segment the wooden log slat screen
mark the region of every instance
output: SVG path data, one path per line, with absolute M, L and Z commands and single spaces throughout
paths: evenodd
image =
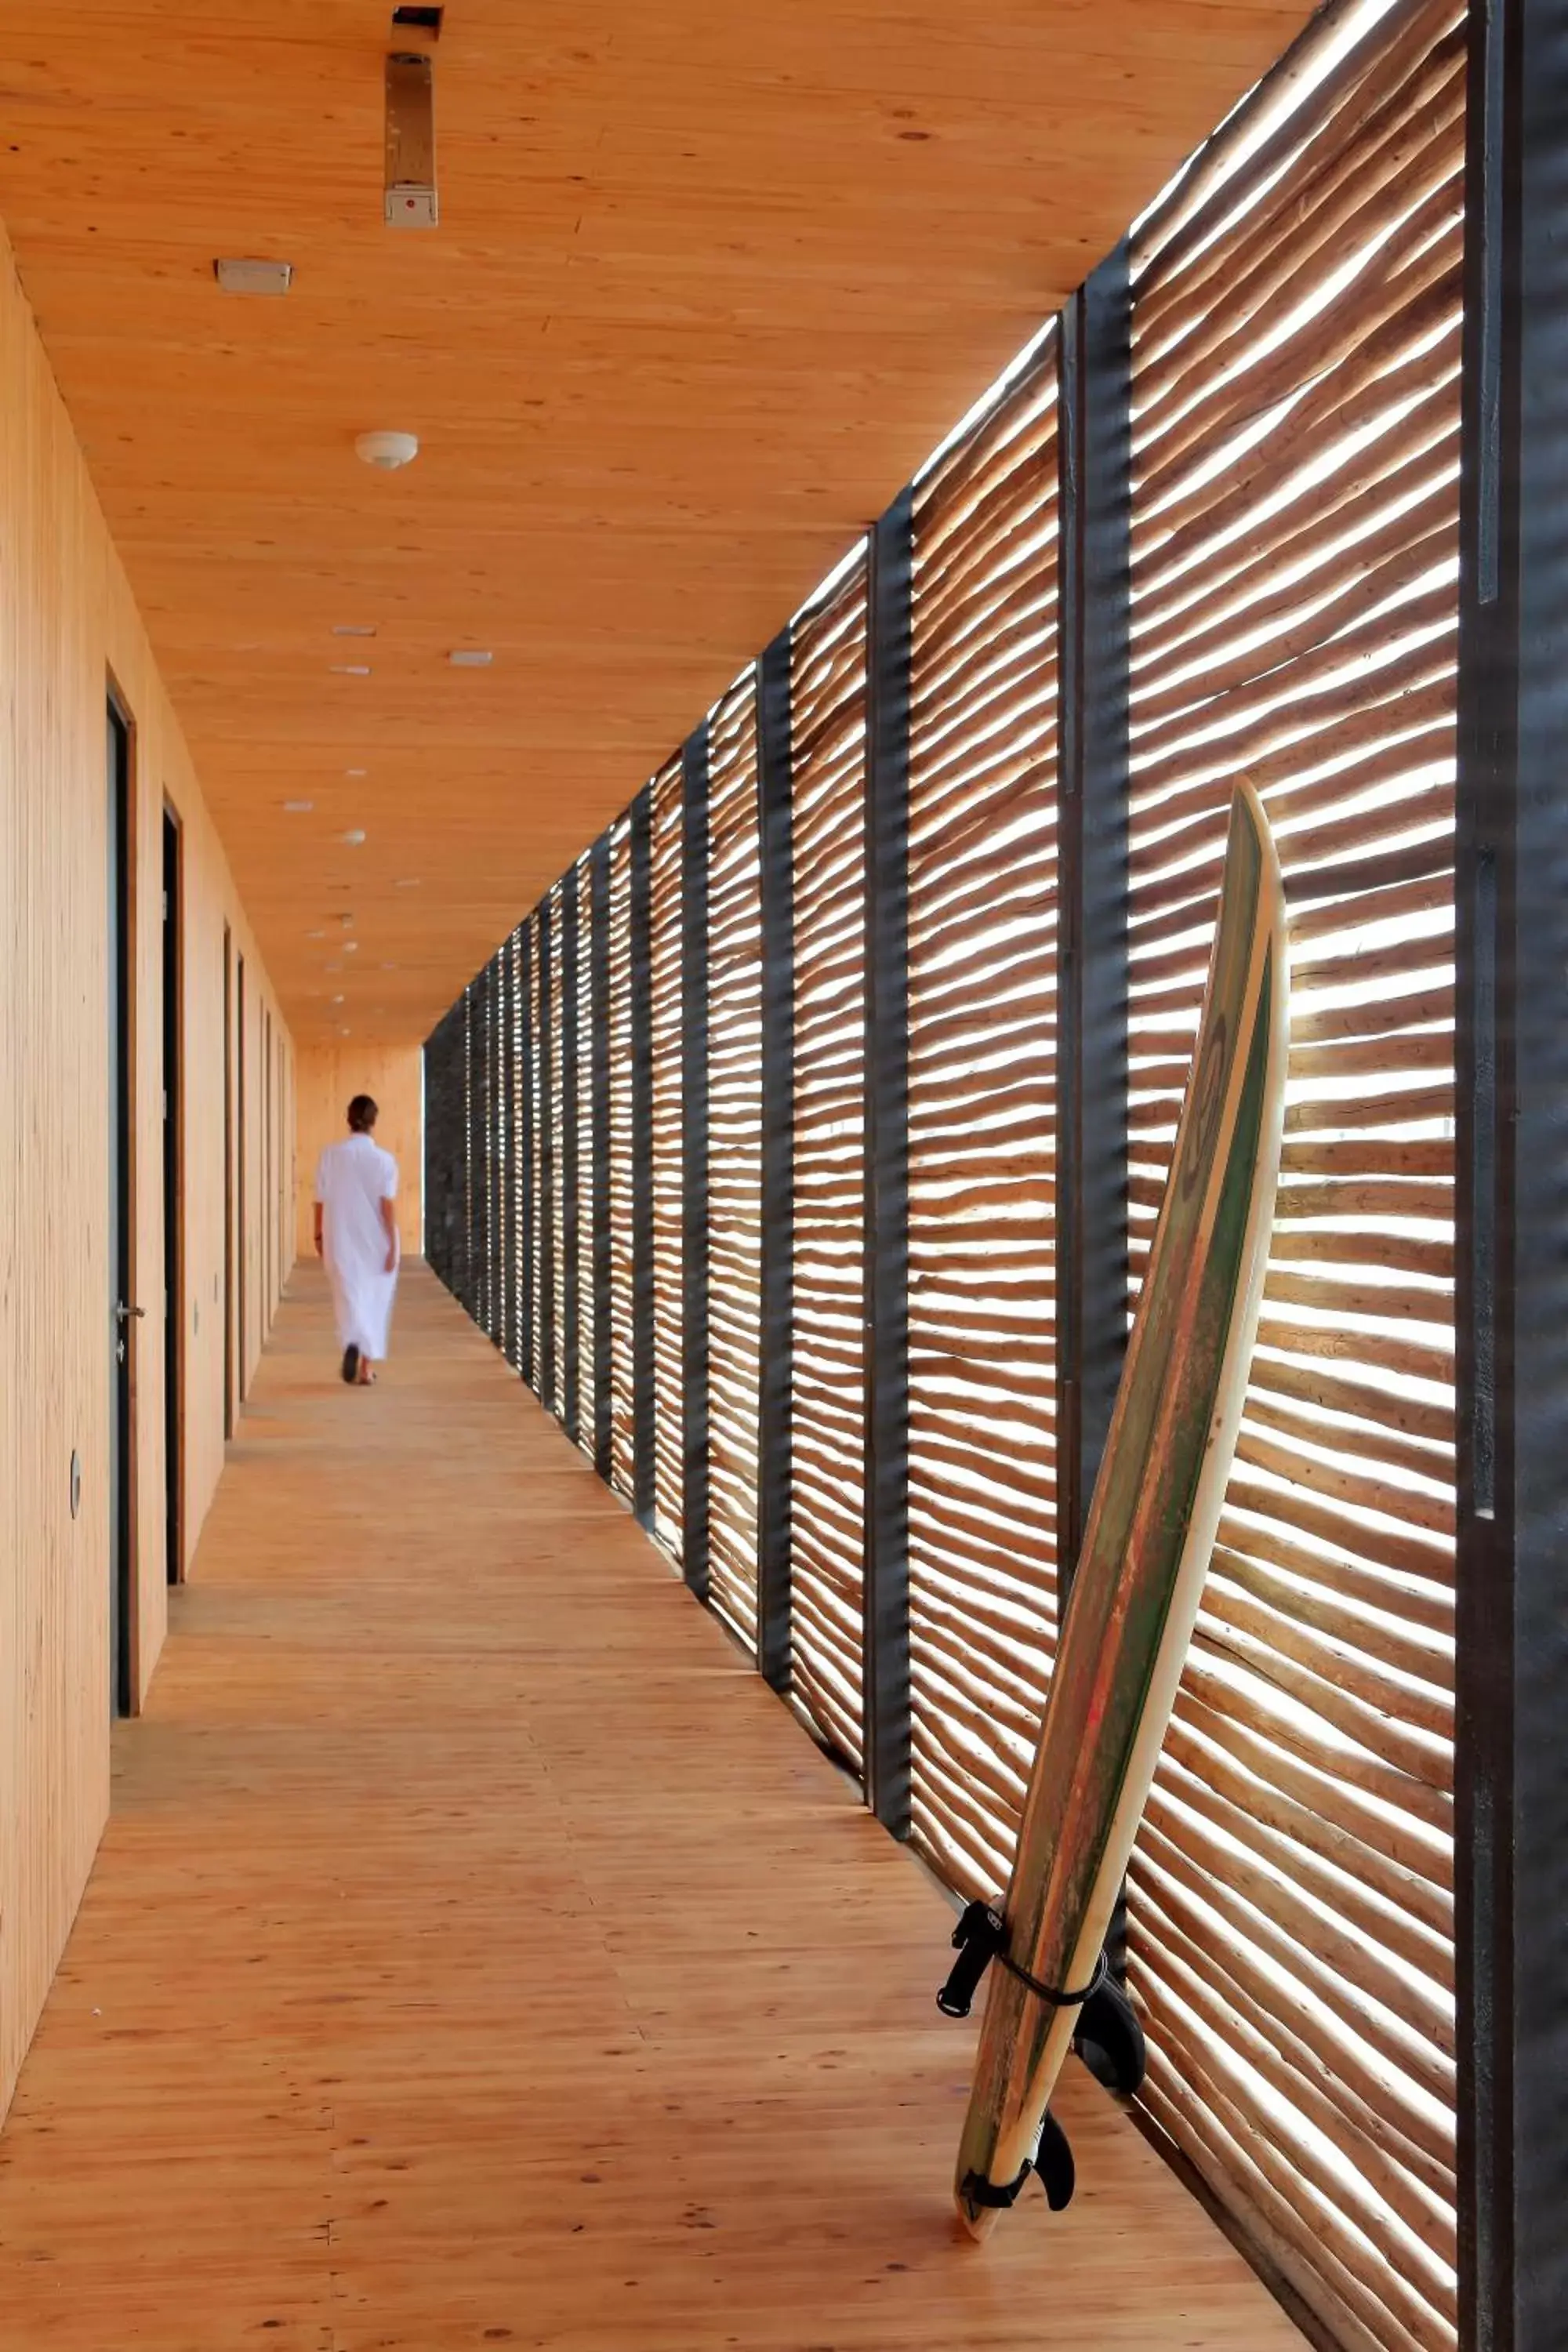
M 575 1100 L 570 1115 L 574 1118 L 577 1141 L 577 1380 L 574 1433 L 576 1443 L 592 1461 L 595 1448 L 595 1374 L 596 1346 L 595 1223 L 593 1194 L 595 1158 L 593 1110 L 594 1036 L 593 973 L 595 939 L 591 863 L 586 856 L 579 860 L 568 882 L 575 894 L 577 912 L 576 1010 L 578 1045 Z
M 542 1400 L 564 1424 L 568 1410 L 565 1385 L 566 1341 L 566 1208 L 564 1181 L 564 1106 L 563 1067 L 565 1035 L 563 917 L 565 882 L 557 882 L 546 900 L 550 952 L 545 996 L 542 1009 L 546 1013 L 547 1059 L 542 1099 L 546 1118 L 546 1197 L 549 1203 L 550 1245 L 544 1261 L 549 1301 L 551 1345 Z
M 526 1223 L 523 1230 L 530 1242 L 526 1261 L 524 1314 L 530 1339 L 523 1375 L 542 1394 L 546 1383 L 548 1358 L 546 1306 L 549 1244 L 545 1147 L 546 1048 L 542 1007 L 543 977 L 548 953 L 546 923 L 537 919 L 531 927 L 524 978 L 524 1067 L 522 1083 L 526 1091 L 529 1146 L 526 1197 L 531 1207 L 531 1231 Z
M 791 794 L 795 942 L 794 1111 L 794 1309 L 791 1430 L 791 1669 L 793 1691 L 826 1741 L 858 1770 L 862 1756 L 861 1484 L 865 1452 L 863 1311 L 865 944 L 864 866 L 867 657 L 867 571 L 864 551 L 792 632 Z
M 749 1645 L 757 1631 L 758 1466 L 756 1446 L 757 1399 L 761 1385 L 760 1293 L 762 1132 L 762 969 L 757 711 L 755 678 L 749 671 L 713 713 L 710 747 L 709 936 L 709 1164 L 710 1347 L 709 1367 L 710 1568 L 711 1603 Z
M 631 970 L 631 827 L 625 817 L 610 832 L 607 1030 L 610 1107 L 609 1192 L 611 1252 L 610 1307 L 612 1376 L 610 1389 L 611 1433 L 610 1483 L 629 1505 L 634 1496 L 636 1442 L 633 1399 L 633 1291 L 632 1204 L 633 1184 Z
M 1274 819 L 1293 913 L 1292 1045 L 1284 1170 L 1251 1394 L 1193 1654 L 1131 1875 L 1128 1935 L 1131 1981 L 1151 2021 L 1150 2107 L 1223 2200 L 1246 2211 L 1286 2276 L 1342 2341 L 1403 2351 L 1455 2341 L 1453 1920 L 1451 1904 L 1453 1484 L 1453 847 L 1465 26 L 1454 0 L 1405 16 L 1398 37 L 1350 45 L 1331 79 L 1248 128 L 1251 158 L 1132 245 L 1130 1265 L 1141 1278 L 1194 1034 L 1233 772 L 1251 773 Z
M 766 884 L 787 896 L 794 954 L 767 992 L 794 1008 L 787 1094 L 765 1090 L 759 672 L 750 668 L 707 716 L 699 766 L 673 758 L 646 789 L 647 896 L 637 914 L 630 820 L 620 818 L 438 1026 L 426 1047 L 431 1263 L 489 1330 L 501 1253 L 548 1241 L 525 1368 L 540 1381 L 540 1309 L 555 1328 L 546 1400 L 607 1475 L 672 1559 L 706 1562 L 706 1601 L 756 1658 L 759 1564 L 785 1546 L 788 1696 L 826 1747 L 858 1774 L 873 1688 L 879 1773 L 905 1740 L 908 1790 L 878 1809 L 964 1895 L 1005 1884 L 1077 1533 L 1058 1526 L 1079 1362 L 1058 1255 L 1083 1218 L 1064 1142 L 1096 1089 L 1100 1136 L 1126 1134 L 1124 1234 L 1077 1236 L 1115 1276 L 1098 1304 L 1114 1374 L 1125 1261 L 1136 1298 L 1184 1087 L 1211 938 L 1231 778 L 1250 773 L 1274 817 L 1292 907 L 1292 1040 L 1286 1149 L 1259 1345 L 1205 1603 L 1128 1885 L 1125 1964 L 1151 2042 L 1142 2123 L 1232 2216 L 1263 2272 L 1328 2340 L 1363 2352 L 1445 2352 L 1457 2339 L 1453 1857 L 1455 713 L 1466 55 L 1458 5 L 1334 6 L 1190 165 L 1095 280 L 1131 375 L 1081 383 L 1084 310 L 1047 331 L 899 504 L 908 602 L 879 591 L 863 542 L 768 656 L 786 692 L 790 853 Z M 1068 1023 L 1087 898 L 1079 791 L 1117 793 L 1127 985 L 1119 1055 L 1103 1070 Z M 788 1479 L 761 1475 L 763 1146 L 786 1134 L 793 1166 Z M 886 1611 L 867 1589 L 867 1381 L 872 1366 L 904 1404 L 908 1541 L 894 1562 L 909 1693 L 885 1656 Z M 1109 542 L 1124 551 L 1117 633 L 1082 602 L 1106 593 L 1077 415 L 1120 400 L 1127 457 Z M 531 1133 L 494 1134 L 506 987 L 535 992 L 528 1053 L 548 1063 Z M 634 1233 L 634 950 L 647 957 L 652 1223 Z M 897 1167 L 900 1231 L 872 1196 L 871 1000 L 902 1060 L 879 1097 L 875 1168 Z M 903 826 L 898 922 L 877 931 L 867 813 Z M 1097 663 L 1116 677 L 1116 758 L 1084 763 Z M 707 777 L 706 893 L 693 902 L 684 793 L 690 772 Z M 907 1266 L 897 1348 L 877 1349 L 875 1263 Z M 705 1181 L 689 1166 L 685 1086 L 695 1066 L 707 1106 Z M 689 1328 L 684 1235 L 706 1244 L 706 1325 Z M 528 1174 L 549 1106 L 550 1212 Z M 498 1171 L 530 1235 L 499 1235 Z M 608 1282 L 594 1251 L 596 1196 L 608 1203 Z M 868 990 L 868 939 L 900 944 Z M 606 1069 L 608 1130 L 594 1118 L 595 1058 Z M 907 689 L 907 740 L 878 698 Z
M 660 772 L 652 787 L 650 924 L 655 1360 L 655 1506 L 652 1533 L 678 1566 L 683 1558 L 684 1485 L 683 1367 L 684 1204 L 682 1129 L 682 926 L 683 780 L 679 758 Z
M 1056 1623 L 1055 1433 L 1056 738 L 1056 344 L 1052 337 L 1015 389 L 917 485 L 913 519 L 909 852 L 909 1605 L 912 1707 L 911 1800 L 914 1833 L 942 1874 L 971 1896 L 1005 1885 L 1054 1646 Z

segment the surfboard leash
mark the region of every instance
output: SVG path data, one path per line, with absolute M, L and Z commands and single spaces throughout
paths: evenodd
M 1032 1975 L 1009 1951 L 1005 1916 L 994 1906 L 979 1900 L 970 1902 L 963 1913 L 951 1940 L 959 1956 L 937 1997 L 937 2006 L 948 2017 L 967 2018 L 984 1970 L 994 1958 L 1041 2001 L 1055 2009 L 1080 2007 L 1099 1992 L 1109 1978 L 1109 1955 L 1102 1949 L 1090 1981 L 1080 1989 L 1052 1988 Z

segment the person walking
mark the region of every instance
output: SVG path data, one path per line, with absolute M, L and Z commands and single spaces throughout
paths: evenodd
M 370 1097 L 357 1094 L 347 1107 L 348 1139 L 323 1150 L 319 1161 L 315 1190 L 314 1244 L 328 1274 L 342 1357 L 342 1376 L 346 1383 L 369 1386 L 374 1382 L 374 1363 L 385 1359 L 399 1258 L 395 1202 L 399 1171 L 395 1158 L 372 1139 L 379 1108 Z

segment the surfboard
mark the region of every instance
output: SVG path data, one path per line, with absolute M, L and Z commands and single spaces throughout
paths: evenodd
M 993 1962 L 973 2082 L 955 2174 L 955 2200 L 963 2224 L 979 2238 L 1038 2168 L 1054 2207 L 1071 2195 L 1071 2158 L 1047 2105 L 1089 1990 L 1104 1985 L 1102 1949 L 1174 1701 L 1233 1460 L 1258 1325 L 1281 1148 L 1289 1024 L 1286 909 L 1278 857 L 1259 800 L 1245 782 L 1234 793 L 1218 916 L 1193 1065 L 1106 1446 L 1063 1619 L 1008 1891 L 1002 1906 L 971 1906 L 954 1940 L 964 1951 L 941 2000 L 961 2015 L 988 1958 Z

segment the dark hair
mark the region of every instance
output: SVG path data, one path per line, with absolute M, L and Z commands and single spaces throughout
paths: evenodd
M 355 1095 L 348 1106 L 347 1118 L 350 1129 L 357 1133 L 367 1133 L 374 1128 L 378 1113 L 378 1106 L 367 1094 Z

